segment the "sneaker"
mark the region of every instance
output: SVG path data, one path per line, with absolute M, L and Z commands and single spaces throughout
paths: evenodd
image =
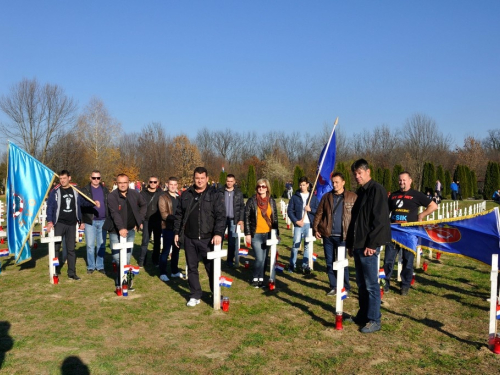
M 130 292 L 134 292 L 135 290 L 136 289 L 132 287 L 128 287 L 128 291 Z
M 68 275 L 69 278 L 72 279 L 76 281 L 81 280 L 80 276 L 79 278 L 75 273 L 75 275 L 71 275 L 71 276 Z
M 92 274 L 94 271 L 95 270 L 87 270 L 87 274 Z
M 183 273 L 179 272 L 178 273 L 172 274 L 171 273 L 171 278 L 184 278 L 184 277 Z
M 106 275 L 106 273 L 104 269 L 101 269 L 97 271 L 100 273 Z
M 383 289 L 385 294 L 390 293 L 390 287 L 386 284 Z
M 331 290 L 325 295 L 330 296 L 335 296 L 336 294 L 336 289 L 333 289 Z
M 370 321 L 359 331 L 362 333 L 372 333 L 380 330 L 381 328 L 381 324 L 374 321 Z
M 307 275 L 311 274 L 311 268 L 307 265 L 305 266 L 303 266 L 302 270 L 305 275 Z
M 165 282 L 169 281 L 169 277 L 168 279 L 167 275 L 162 274 L 160 277 L 160 280 L 164 282 Z
M 199 304 L 200 303 L 200 299 L 191 298 L 187 303 L 187 306 L 192 307 L 193 307 Z
M 258 280 L 256 279 L 254 279 L 251 284 L 253 286 L 251 287 L 258 288 L 260 287 L 260 284 Z
M 403 296 L 407 296 L 409 292 L 409 288 L 404 288 L 404 286 L 401 290 L 401 295 Z
M 288 273 L 294 273 L 294 267 L 291 267 L 290 264 L 286 270 Z

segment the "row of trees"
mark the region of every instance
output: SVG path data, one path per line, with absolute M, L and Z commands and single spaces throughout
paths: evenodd
M 221 170 L 235 174 L 240 186 L 250 192 L 255 186 L 249 172 L 256 177 L 265 176 L 270 180 L 275 191 L 283 190 L 285 181 L 293 181 L 294 189 L 298 188 L 298 179 L 302 174 L 314 179 L 319 155 L 332 128 L 326 123 L 315 133 L 305 128 L 303 132 L 237 130 L 233 127 L 222 131 L 202 128 L 192 139 L 183 134 L 176 135 L 160 123 L 148 123 L 136 132 L 123 132 L 119 121 L 110 114 L 102 100 L 93 97 L 79 113 L 76 102 L 66 95 L 60 85 L 42 84 L 35 79 L 24 79 L 12 87 L 9 93 L 0 98 L 0 108 L 8 120 L 0 124 L 0 130 L 16 143 L 54 170 L 69 169 L 75 182 L 86 183 L 91 169 L 100 169 L 106 183 L 111 184 L 118 172 L 127 173 L 131 179 L 145 180 L 154 174 L 164 180 L 171 175 L 177 176 L 183 184 L 191 184 L 193 168 L 202 164 L 209 170 L 211 180 L 217 180 Z M 436 177 L 441 180 L 445 189 L 449 188 L 448 181 L 456 174 L 469 194 L 474 195 L 477 191 L 474 180 L 481 186 L 485 181 L 488 162 L 500 163 L 500 130 L 490 130 L 485 140 L 467 136 L 462 147 L 455 147 L 451 136 L 441 133 L 435 121 L 425 114 L 413 114 L 396 130 L 382 124 L 347 136 L 340 125 L 336 131 L 337 169 L 342 170 L 348 179 L 347 186 L 354 188 L 349 168 L 352 162 L 362 156 L 372 164 L 373 177 L 391 191 L 397 188 L 397 175 L 400 170 L 408 170 L 413 176 L 415 189 L 433 188 Z M 430 164 L 438 166 L 433 173 L 430 169 Z

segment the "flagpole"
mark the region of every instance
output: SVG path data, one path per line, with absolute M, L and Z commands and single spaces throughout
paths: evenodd
M 334 126 L 331 133 L 326 147 L 324 151 L 322 159 L 319 166 L 318 170 L 313 187 L 312 187 L 310 195 L 307 204 L 308 205 L 310 204 L 314 190 L 315 190 L 320 173 L 327 153 L 331 143 L 331 140 L 335 131 L 336 127 L 338 123 L 338 116 L 334 122 Z M 304 209 L 303 218 L 304 218 L 306 213 Z
M 74 189 L 81 195 L 89 201 L 95 205 L 96 205 L 96 202 L 92 199 L 80 191 L 76 186 L 72 185 L 71 185 L 73 189 Z M 60 176 L 58 174 L 54 173 L 55 177 L 60 178 Z

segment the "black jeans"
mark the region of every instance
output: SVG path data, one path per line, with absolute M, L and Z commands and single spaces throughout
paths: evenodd
M 76 276 L 76 255 L 75 251 L 76 229 L 76 225 L 68 225 L 61 223 L 56 223 L 54 230 L 54 236 L 62 236 L 63 241 L 65 241 L 66 253 L 67 251 L 68 270 L 67 272 L 69 277 Z M 64 258 L 63 251 L 60 251 L 61 249 L 62 242 L 55 242 L 55 255 L 59 258 L 60 268 L 64 263 Z
M 204 239 L 192 239 L 186 236 L 184 237 L 184 245 L 186 260 L 188 268 L 188 280 L 190 291 L 190 298 L 201 299 L 202 295 L 202 289 L 199 280 L 199 273 L 198 268 L 200 260 L 203 261 L 208 277 L 209 277 L 210 289 L 213 293 L 213 273 L 212 260 L 207 259 L 207 252 L 213 250 L 213 246 L 211 243 L 212 238 Z
M 402 263 L 403 268 L 401 274 L 401 288 L 410 288 L 413 275 L 414 254 L 408 250 L 402 249 Z M 401 248 L 391 243 L 386 245 L 385 249 L 384 266 L 384 272 L 386 276 L 387 287 L 391 286 L 390 285 L 390 279 L 394 268 L 395 258 Z
M 145 266 L 146 262 L 149 240 L 152 232 L 154 236 L 153 248 L 152 261 L 154 265 L 157 265 L 159 262 L 161 242 L 161 236 L 162 230 L 160 221 L 150 221 L 146 220 L 143 224 L 141 251 L 139 262 L 139 266 Z

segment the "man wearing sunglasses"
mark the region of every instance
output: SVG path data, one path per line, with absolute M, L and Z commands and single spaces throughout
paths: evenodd
M 147 187 L 139 192 L 146 202 L 147 206 L 146 216 L 143 225 L 143 232 L 140 258 L 138 263 L 140 267 L 143 267 L 146 263 L 149 242 L 151 237 L 151 233 L 153 233 L 153 246 L 152 263 L 156 266 L 158 266 L 159 262 L 161 242 L 161 234 L 162 230 L 161 225 L 162 220 L 158 205 L 159 197 L 164 193 L 160 186 L 159 178 L 155 176 L 150 176 Z
M 100 170 L 92 170 L 90 177 L 90 183 L 82 188 L 82 192 L 94 200 L 100 202 L 100 207 L 82 207 L 82 220 L 85 225 L 85 239 L 87 246 L 87 274 L 91 274 L 96 270 L 105 275 L 104 264 L 105 246 L 106 242 L 107 232 L 103 227 L 107 214 L 107 205 L 109 190 L 102 185 Z

